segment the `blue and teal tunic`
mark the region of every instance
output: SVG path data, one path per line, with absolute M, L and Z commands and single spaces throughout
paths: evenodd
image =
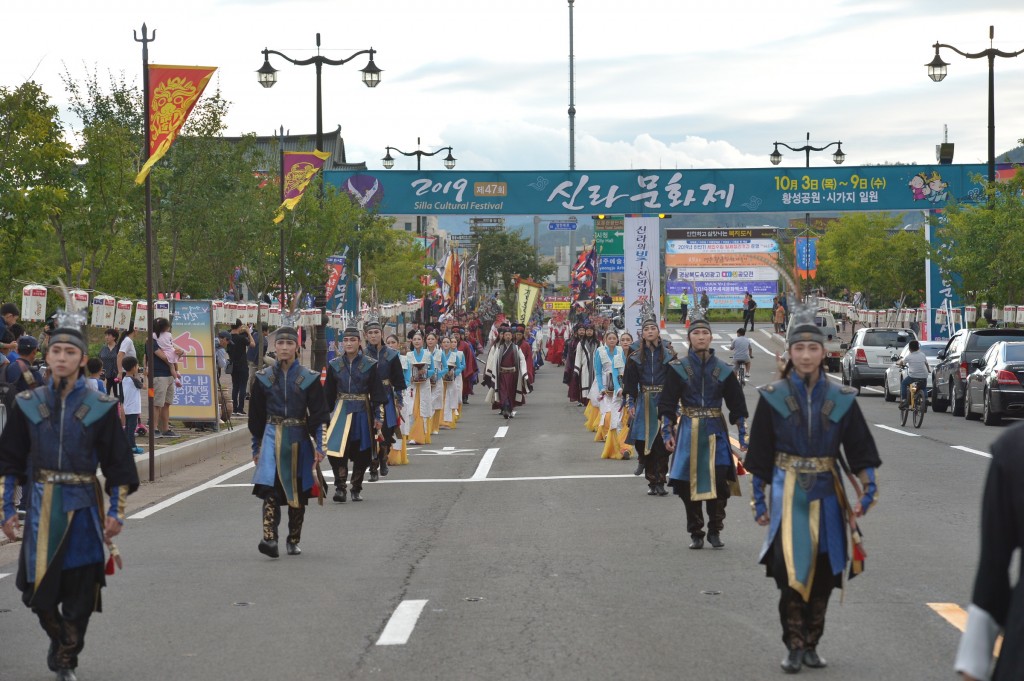
M 859 501 L 865 512 L 873 505 L 877 494 L 875 470 L 881 463 L 876 446 L 855 397 L 857 391 L 831 383 L 823 371 L 809 386 L 794 374 L 759 389 L 760 397 L 750 430 L 750 445 L 743 464 L 753 476 L 755 517 L 769 512 L 764 486 L 771 485 L 770 522 L 760 559 L 781 587 L 787 585 L 808 599 L 814 578 L 840 578 L 853 553 L 850 542 L 855 540 L 850 525 L 851 508 Z M 839 459 L 841 447 L 851 474 L 859 477 L 860 497 L 847 497 Z M 816 557 L 827 553 L 832 575 L 815 577 Z M 783 551 L 787 575 L 773 574 L 774 551 Z M 858 574 L 860 566 L 851 561 L 851 576 Z
M 382 423 L 385 428 L 392 429 L 398 426 L 400 412 L 403 399 L 402 395 L 408 384 L 399 353 L 386 345 L 379 346 L 367 345 L 365 352 L 366 356 L 376 362 L 375 369 L 379 376 L 381 388 L 380 394 L 375 397 L 375 401 L 383 405 L 384 418 Z
M 17 513 L 14 503 L 15 487 L 27 484 L 25 528 L 16 582 L 28 606 L 38 610 L 53 608 L 60 597 L 62 571 L 104 563 L 104 519 L 102 493 L 105 489 L 110 501 L 105 516 L 124 523 L 126 497 L 138 488 L 139 480 L 132 452 L 118 417 L 117 400 L 88 387 L 85 379 L 79 378 L 67 396 L 59 400 L 52 382 L 18 395 L 0 440 L 0 488 L 3 494 L 3 519 L 4 523 Z M 105 584 L 102 568 L 95 571 L 98 586 Z M 96 476 L 97 467 L 104 475 L 102 491 Z
M 321 451 L 322 434 L 329 414 L 318 372 L 313 371 L 293 361 L 285 375 L 280 366 L 266 367 L 255 374 L 248 418 L 253 456 L 258 457 L 253 478 L 253 494 L 263 499 L 276 498 L 279 504 L 296 508 L 306 504 L 315 481 L 315 463 L 314 450 Z
M 373 423 L 379 420 L 383 405 L 380 400 L 383 393 L 383 386 L 376 368 L 377 362 L 360 352 L 351 360 L 343 353 L 329 362 L 325 388 L 327 403 L 331 413 L 326 439 L 326 455 L 337 458 L 344 458 L 349 443 L 354 443 L 359 451 L 370 450 L 374 442 Z
M 668 436 L 664 431 L 665 423 L 675 431 L 676 445 L 668 482 L 675 490 L 681 482 L 689 483 L 689 497 L 693 501 L 718 499 L 718 478 L 723 467 L 733 496 L 740 494 L 727 426 L 722 411 L 723 404 L 728 407 L 730 424 L 748 416 L 743 391 L 729 365 L 715 356 L 713 349 L 709 349 L 705 361 L 690 349 L 687 356 L 670 362 L 664 389 L 659 399 L 658 407 L 663 423 L 663 438 Z
M 624 374 L 622 387 L 624 396 L 635 413 L 626 441 L 629 445 L 645 441 L 647 450 L 651 451 L 654 442 L 660 435 L 658 412 L 658 401 L 669 371 L 669 363 L 676 357 L 670 343 L 660 339 L 654 348 L 642 345 L 644 340 L 636 341 L 631 347 Z

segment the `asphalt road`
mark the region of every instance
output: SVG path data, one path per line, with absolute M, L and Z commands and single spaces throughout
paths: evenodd
M 559 369 L 547 366 L 539 371 L 537 389 L 509 423 L 483 407 L 480 387 L 457 428 L 410 452 L 411 465 L 394 468 L 386 481 L 366 484 L 363 501 L 309 508 L 300 556 L 270 560 L 259 554 L 260 505 L 250 492 L 246 451 L 219 466 L 215 483 L 196 488 L 195 472 L 176 489 L 163 485 L 160 494 L 195 491 L 180 501 L 141 509 L 155 494 L 142 490 L 120 542 L 127 568 L 108 580 L 103 612 L 94 616 L 78 676 L 85 681 L 146 678 L 156 680 L 321 678 L 326 679 L 763 679 L 781 676 L 782 646 L 776 608 L 777 590 L 755 561 L 764 536 L 748 509 L 749 481 L 742 481 L 744 498 L 730 501 L 722 550 L 689 551 L 680 499 L 648 497 L 643 479 L 632 477 L 633 461 L 601 460 L 601 447 L 584 428 L 581 409 L 567 403 Z M 895 406 L 868 389 L 858 398 L 882 453 L 879 505 L 862 522 L 868 554 L 867 571 L 849 585 L 842 606 L 836 592 L 820 652 L 830 662 L 827 670 L 804 670 L 818 679 L 950 679 L 959 630 L 928 604 L 946 604 L 952 620 L 968 601 L 978 552 L 978 516 L 989 443 L 1006 427 L 990 428 L 944 414 L 927 413 L 923 429 L 899 428 Z M 48 679 L 45 638 L 8 576 L 0 579 L 0 680 Z M 775 364 L 764 351 L 755 357 L 751 385 L 770 381 Z M 768 353 L 782 349 L 777 340 L 758 330 L 752 336 Z M 727 342 L 733 325 L 716 325 L 716 348 Z M 757 393 L 747 386 L 748 404 L 752 412 Z M 682 330 L 670 325 L 667 335 L 678 339 Z

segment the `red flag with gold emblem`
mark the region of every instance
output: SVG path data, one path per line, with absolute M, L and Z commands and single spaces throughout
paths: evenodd
M 150 118 L 148 122 L 149 156 L 136 178 L 136 184 L 142 184 L 155 163 L 167 153 L 202 93 L 217 67 L 156 65 L 148 65 L 149 85 L 147 95 L 150 105 Z
M 315 150 L 311 152 L 284 152 L 284 200 L 274 220 L 275 224 L 283 221 L 285 209 L 293 210 L 301 199 L 308 184 L 330 156 L 329 153 Z

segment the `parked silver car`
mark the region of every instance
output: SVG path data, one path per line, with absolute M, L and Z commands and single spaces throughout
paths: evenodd
M 901 383 L 906 374 L 906 370 L 894 363 L 887 367 L 885 375 L 884 392 L 884 399 L 890 402 L 894 401 L 899 397 Z M 928 358 L 930 365 L 934 365 L 936 356 L 946 345 L 946 341 L 920 341 L 920 348 Z M 907 345 L 897 355 L 896 362 L 903 360 L 910 352 Z M 927 379 L 927 394 L 930 394 L 932 384 L 931 371 Z
M 893 361 L 893 355 L 897 353 L 911 340 L 916 340 L 916 334 L 908 328 L 877 327 L 858 329 L 850 343 L 839 346 L 845 353 L 842 358 L 841 368 L 843 384 L 857 389 L 859 395 L 861 387 L 867 385 L 884 385 L 886 370 Z

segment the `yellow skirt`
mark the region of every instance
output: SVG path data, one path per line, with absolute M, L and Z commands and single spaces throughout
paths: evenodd
M 608 433 L 602 453 L 602 458 L 619 460 L 623 458 L 623 454 L 617 430 L 611 429 Z
M 600 422 L 600 410 L 592 401 L 585 409 L 584 414 L 586 417 L 586 429 L 592 432 L 596 431 Z
M 439 433 L 440 426 L 442 422 L 442 410 L 440 409 L 435 410 L 433 415 L 430 419 L 430 429 L 432 434 L 436 434 Z
M 624 458 L 630 456 L 635 452 L 635 448 L 631 445 L 626 444 L 625 440 L 628 435 L 629 429 L 629 423 L 623 423 L 622 427 L 618 430 L 618 435 L 620 443 L 620 448 Z
M 408 439 L 420 444 L 431 444 L 431 438 L 429 426 L 429 418 L 421 416 L 420 411 L 420 401 L 418 397 L 414 400 L 412 422 Z
M 396 443 L 392 448 L 388 455 L 388 465 L 403 465 L 409 463 L 408 456 L 408 438 L 403 437 L 401 440 L 401 446 L 399 447 Z

